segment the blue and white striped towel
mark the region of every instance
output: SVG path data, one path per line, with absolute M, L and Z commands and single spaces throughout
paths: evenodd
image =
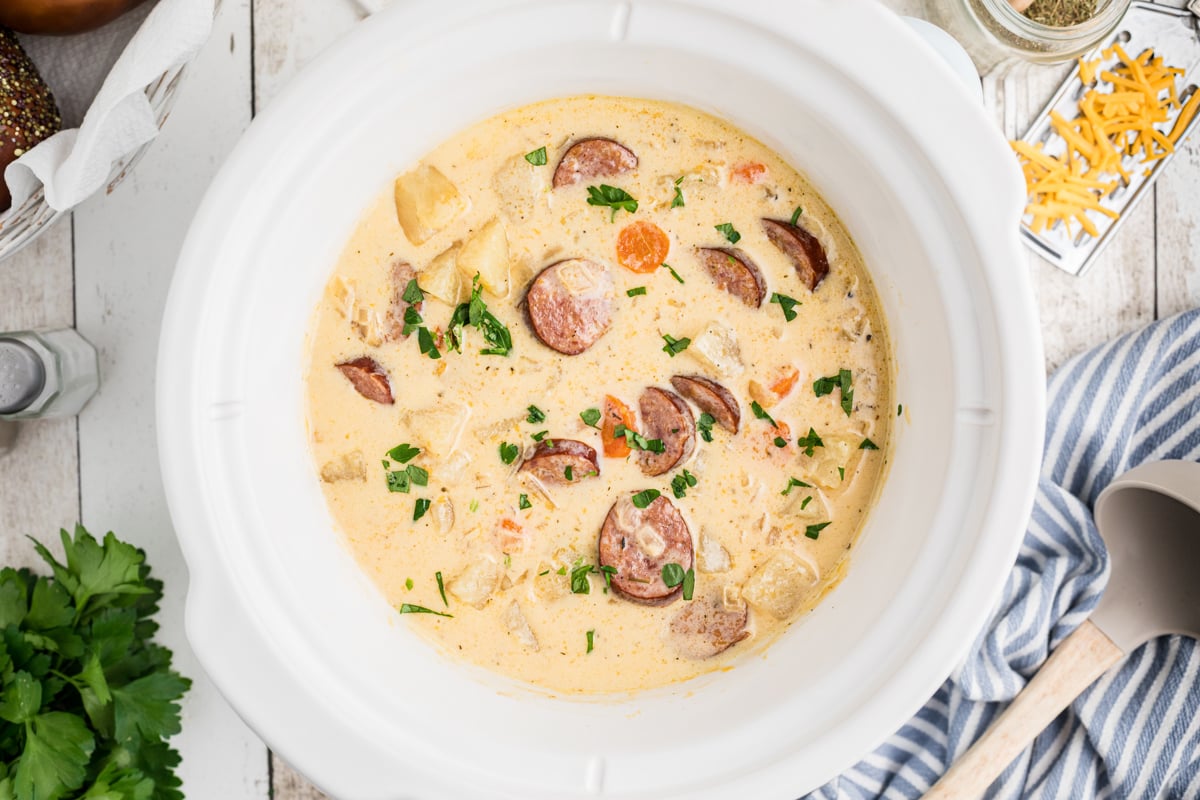
M 1059 644 L 1091 613 L 1108 578 L 1108 559 L 1090 513 L 1097 495 L 1114 477 L 1143 462 L 1170 459 L 1200 460 L 1200 313 L 1199 309 L 1157 322 L 1068 361 L 1049 381 L 1044 464 L 1032 517 L 1015 566 L 996 612 L 967 659 L 911 721 L 853 769 L 808 796 L 808 800 L 919 798 L 958 756 L 963 754 Z M 1142 647 L 1084 692 L 992 786 L 985 797 L 997 800 L 1200 799 L 1200 648 L 1194 640 L 1175 636 L 1156 640 Z

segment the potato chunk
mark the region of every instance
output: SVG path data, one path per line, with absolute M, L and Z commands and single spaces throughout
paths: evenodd
M 814 565 L 787 551 L 779 551 L 757 570 L 742 587 L 741 597 L 756 608 L 780 620 L 787 619 L 799 608 L 806 597 L 816 585 L 818 578 Z
M 466 203 L 452 182 L 435 167 L 423 164 L 397 178 L 394 185 L 394 196 L 397 218 L 406 236 L 413 244 L 420 245 L 450 224 L 456 217 L 466 209 Z
M 487 556 L 481 556 L 470 562 L 463 572 L 449 582 L 448 587 L 452 594 L 461 601 L 476 608 L 483 608 L 488 602 L 499 587 L 504 570 L 498 562 Z
M 712 321 L 698 334 L 694 337 L 690 346 L 685 352 L 713 370 L 721 377 L 731 377 L 740 374 L 744 369 L 739 346 L 735 333 L 717 321 Z
M 696 551 L 697 565 L 700 571 L 706 573 L 721 573 L 728 572 L 731 568 L 731 559 L 729 553 L 718 540 L 705 530 L 701 529 L 698 546 Z
M 506 228 L 500 220 L 493 218 L 462 244 L 457 256 L 457 265 L 465 287 L 469 288 L 475 275 L 478 274 L 483 288 L 497 297 L 506 297 L 509 292 L 509 282 L 510 262 Z
M 448 458 L 457 447 L 462 433 L 470 414 L 470 410 L 467 406 L 456 403 L 444 403 L 430 408 L 409 410 L 401 414 L 400 421 L 409 430 L 414 444 L 424 450 L 434 459 Z
M 424 292 L 452 306 L 467 301 L 469 285 L 464 283 L 456 261 L 460 246 L 456 244 L 435 257 L 419 275 L 419 285 Z
M 536 652 L 539 648 L 538 641 L 520 607 L 517 601 L 513 600 L 502 616 L 502 620 L 509 633 L 513 634 L 522 645 Z
M 861 454 L 859 447 L 863 438 L 860 434 L 845 434 L 827 435 L 823 437 L 824 446 L 815 448 L 812 457 L 801 454 L 802 468 L 815 484 L 829 491 L 836 492 L 850 484 L 854 477 Z
M 366 481 L 367 475 L 365 458 L 360 450 L 354 450 L 324 464 L 321 469 L 320 474 L 322 481 L 330 483 L 353 480 L 358 481 Z

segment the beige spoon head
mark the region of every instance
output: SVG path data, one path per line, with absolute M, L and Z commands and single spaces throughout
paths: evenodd
M 1200 464 L 1188 461 L 1170 460 L 1144 464 L 1121 475 L 1100 494 L 1095 504 L 1095 520 L 1111 558 L 1111 578 L 1090 620 L 1126 653 L 1158 635 L 1180 634 L 1200 639 Z

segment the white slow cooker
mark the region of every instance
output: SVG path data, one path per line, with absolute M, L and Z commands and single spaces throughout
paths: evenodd
M 365 22 L 308 68 L 252 125 L 211 187 L 193 223 L 178 265 L 163 326 L 158 378 L 158 420 L 162 468 L 171 510 L 191 573 L 187 613 L 189 640 L 215 683 L 267 743 L 332 795 L 349 800 L 412 798 L 796 798 L 852 764 L 904 722 L 937 689 L 983 626 L 1015 556 L 1033 498 L 1043 431 L 1042 359 L 1033 299 L 1016 234 L 1024 187 L 1005 143 L 949 68 L 898 19 L 868 0 L 679 1 L 404 1 Z M 814 182 L 854 236 L 879 288 L 895 345 L 900 415 L 889 477 L 844 582 L 778 642 L 728 672 L 633 696 L 564 700 L 444 658 L 409 629 L 355 565 L 325 507 L 306 443 L 302 374 L 307 323 L 342 246 L 364 208 L 398 173 L 450 135 L 505 108 L 579 92 L 676 100 L 731 120 L 783 155 Z

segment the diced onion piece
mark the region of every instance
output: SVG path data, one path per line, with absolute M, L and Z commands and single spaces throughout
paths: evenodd
M 779 551 L 757 570 L 742 587 L 741 597 L 757 609 L 781 620 L 786 619 L 799 609 L 805 599 L 817 584 L 818 576 L 813 565 L 788 551 Z
M 461 601 L 476 608 L 484 607 L 498 588 L 504 572 L 500 564 L 488 556 L 480 556 L 471 561 L 463 571 L 448 584 L 448 588 L 453 595 Z
M 539 648 L 538 641 L 531 628 L 517 601 L 513 600 L 502 616 L 502 620 L 507 630 L 514 635 L 521 644 L 536 652 Z
M 691 344 L 684 352 L 712 369 L 721 377 L 731 377 L 740 374 L 744 369 L 739 346 L 735 333 L 717 321 L 712 321 L 697 336 L 693 337 Z

